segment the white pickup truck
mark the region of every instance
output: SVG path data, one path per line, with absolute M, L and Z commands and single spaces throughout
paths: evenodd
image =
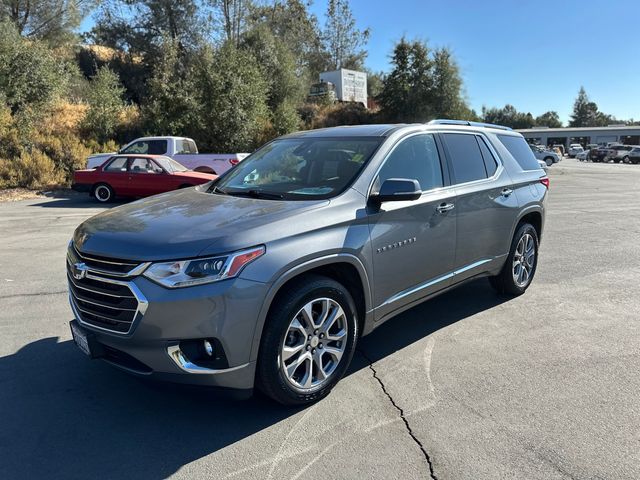
M 199 154 L 196 144 L 191 138 L 167 136 L 160 137 L 145 137 L 136 139 L 125 146 L 117 152 L 96 154 L 89 156 L 87 163 L 87 169 L 95 168 L 103 164 L 108 158 L 119 153 L 124 154 L 139 154 L 162 155 L 170 157 L 177 161 L 185 167 L 198 172 L 209 173 L 220 175 L 238 163 L 250 154 L 247 153 L 213 154 Z

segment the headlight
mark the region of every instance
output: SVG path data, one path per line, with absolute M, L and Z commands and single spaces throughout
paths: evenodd
M 177 288 L 210 283 L 237 276 L 245 266 L 265 253 L 265 246 L 236 252 L 231 254 L 206 258 L 158 263 L 154 263 L 144 272 L 144 276 L 168 288 Z

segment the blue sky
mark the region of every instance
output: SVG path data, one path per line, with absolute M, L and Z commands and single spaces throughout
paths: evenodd
M 640 0 L 395 0 L 351 0 L 351 6 L 359 26 L 371 28 L 367 66 L 376 71 L 389 69 L 388 58 L 395 41 L 404 35 L 408 38 L 426 40 L 433 46 L 446 46 L 452 49 L 460 66 L 469 104 L 479 112 L 482 106 L 502 106 L 510 102 L 519 110 L 538 115 L 548 110 L 557 110 L 565 123 L 571 113 L 573 102 L 581 85 L 604 112 L 622 119 L 633 118 L 640 119 L 640 29 L 635 25 L 640 19 Z M 326 5 L 326 0 L 314 0 L 311 10 L 322 20 Z

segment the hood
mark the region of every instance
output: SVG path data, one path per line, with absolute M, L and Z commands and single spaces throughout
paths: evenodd
M 159 195 L 110 209 L 87 220 L 78 227 L 74 234 L 74 244 L 83 253 L 109 257 L 142 261 L 172 260 L 228 252 L 261 244 L 288 234 L 291 227 L 307 223 L 301 219 L 307 212 L 328 204 L 328 200 L 308 201 L 277 201 L 210 194 L 197 188 L 180 190 Z

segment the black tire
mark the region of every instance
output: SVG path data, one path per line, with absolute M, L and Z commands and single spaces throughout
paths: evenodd
M 288 405 L 308 405 L 325 397 L 344 375 L 352 359 L 359 334 L 357 312 L 354 301 L 346 288 L 341 284 L 329 278 L 316 275 L 306 275 L 297 279 L 296 283 L 280 293 L 271 308 L 263 330 L 256 372 L 256 385 L 260 391 L 281 404 Z M 306 304 L 317 298 L 329 298 L 338 303 L 344 312 L 347 326 L 346 347 L 334 370 L 327 378 L 326 383 L 307 389 L 297 388 L 287 379 L 281 367 L 281 350 L 291 322 Z
M 111 186 L 105 183 L 101 183 L 94 185 L 92 189 L 91 194 L 95 199 L 101 203 L 107 203 L 114 200 L 115 196 L 115 192 Z
M 490 284 L 500 293 L 516 296 L 523 294 L 532 283 L 537 268 L 538 260 L 539 245 L 538 234 L 535 228 L 530 223 L 520 223 L 511 242 L 511 247 L 504 266 L 499 274 L 495 276 L 489 277 Z M 513 270 L 516 253 L 516 249 L 520 241 L 525 235 L 529 235 L 533 238 L 534 258 L 530 273 L 525 285 L 519 285 L 514 278 Z
M 545 157 L 544 160 L 547 165 L 548 166 L 552 166 L 554 162 L 553 158 L 551 157 Z
M 630 156 L 626 156 L 622 159 L 623 163 L 629 163 L 630 158 L 628 157 Z
M 195 185 L 189 184 L 183 184 L 179 186 L 178 189 L 190 188 L 194 186 Z

